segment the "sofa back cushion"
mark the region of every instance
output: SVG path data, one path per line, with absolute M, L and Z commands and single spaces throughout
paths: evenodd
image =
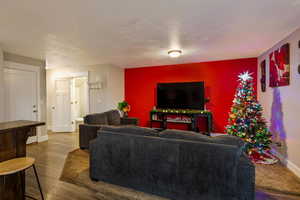
M 159 136 L 163 138 L 178 139 L 180 139 L 194 141 L 209 142 L 209 140 L 208 136 L 203 135 L 198 133 L 198 134 L 194 132 L 190 131 L 178 130 L 168 129 L 159 133 Z
M 104 113 L 99 113 L 97 114 L 91 114 L 84 117 L 84 123 L 89 124 L 108 124 L 108 119 L 106 114 Z
M 190 131 L 176 130 L 169 129 L 159 133 L 159 136 L 163 138 L 180 139 L 192 141 L 206 142 L 211 143 L 224 144 L 228 145 L 232 145 L 240 147 L 244 146 L 244 142 L 239 138 L 234 136 L 226 135 L 224 135 L 212 137 L 204 135 L 194 132 Z
M 118 133 L 130 134 L 134 135 L 147 136 L 158 136 L 159 131 L 150 128 L 134 126 L 132 125 L 127 125 L 125 126 L 117 126 L 119 127 L 113 126 L 102 126 L 100 130 L 100 135 L 101 133 L 101 131 L 113 132 Z
M 110 125 L 120 125 L 121 123 L 120 114 L 118 110 L 111 110 L 104 113 L 107 115 L 108 123 Z
M 218 135 L 220 136 L 216 136 L 211 138 L 214 143 L 225 144 L 230 145 L 234 145 L 240 147 L 241 147 L 245 146 L 245 142 L 240 138 L 236 136 L 228 135 Z

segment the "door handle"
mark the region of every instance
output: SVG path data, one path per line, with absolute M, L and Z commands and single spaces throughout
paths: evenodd
M 55 106 L 52 106 L 53 111 L 55 108 Z
M 37 110 L 33 110 L 33 113 L 37 113 L 38 111 Z

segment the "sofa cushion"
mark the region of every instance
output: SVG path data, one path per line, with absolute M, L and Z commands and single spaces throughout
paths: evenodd
M 118 110 L 111 110 L 104 113 L 107 115 L 108 122 L 108 125 L 120 125 L 121 123 L 120 114 Z
M 244 142 L 239 138 L 234 136 L 226 135 L 212 137 L 204 135 L 191 131 L 175 130 L 169 129 L 159 133 L 159 136 L 163 138 L 167 138 L 180 139 L 194 141 L 205 142 L 221 144 L 232 145 L 240 147 L 244 146 Z
M 134 126 L 130 125 L 126 125 L 124 126 L 117 126 L 119 127 L 113 126 L 104 126 L 100 129 L 100 133 L 102 131 L 114 132 L 119 133 L 129 134 L 145 136 L 158 136 L 159 131 L 150 128 Z
M 209 142 L 210 141 L 208 136 L 203 135 L 192 131 L 176 130 L 172 129 L 166 129 L 168 130 L 161 131 L 159 134 L 160 137 L 164 138 L 179 139 L 195 141 Z
M 100 114 L 91 114 L 86 116 L 84 120 L 86 122 L 84 123 L 91 124 L 108 124 L 108 121 L 107 114 L 103 113 L 98 113 Z
M 228 135 L 218 135 L 220 136 L 211 137 L 211 138 L 215 143 L 231 145 L 234 145 L 239 147 L 243 147 L 245 144 L 245 142 L 240 138 L 236 136 Z

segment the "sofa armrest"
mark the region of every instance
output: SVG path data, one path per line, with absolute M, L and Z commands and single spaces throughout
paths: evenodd
M 86 124 L 83 124 L 79 125 L 79 144 L 81 149 L 89 149 L 89 142 L 97 137 L 97 131 L 103 126 L 101 125 L 96 125 Z
M 122 117 L 121 120 L 121 125 L 138 125 L 139 121 L 138 118 L 128 117 Z
M 238 199 L 243 200 L 251 200 L 255 199 L 255 165 L 249 160 L 248 156 L 244 153 L 240 158 L 239 165 L 238 163 L 237 185 L 239 186 L 238 195 Z

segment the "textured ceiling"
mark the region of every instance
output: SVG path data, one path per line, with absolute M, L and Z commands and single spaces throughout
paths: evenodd
M 248 1 L 226 0 L 117 0 L 103 1 L 98 0 L 0 0 L 0 46 L 6 51 L 32 57 L 46 60 L 48 67 L 77 66 L 99 64 L 110 64 L 122 67 L 149 66 L 226 59 L 252 57 L 257 56 L 296 29 L 300 26 L 300 0 L 256 0 Z M 179 48 L 183 50 L 183 55 L 179 58 L 174 59 L 167 56 L 167 51 L 174 48 Z

